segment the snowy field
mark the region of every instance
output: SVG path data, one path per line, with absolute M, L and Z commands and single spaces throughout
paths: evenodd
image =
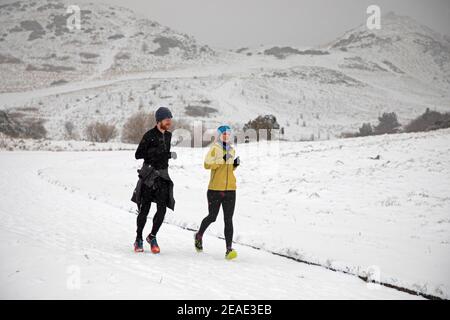
M 205 149 L 175 148 L 180 158 L 171 163 L 171 175 L 175 182 L 176 211 L 168 213 L 158 238 L 163 253 L 156 256 L 149 253 L 135 254 L 132 249 L 135 233 L 135 205 L 129 201 L 140 162 L 134 160 L 134 151 L 74 152 L 1 152 L 0 207 L 1 264 L 0 268 L 1 298 L 127 298 L 302 299 L 306 298 L 361 299 L 406 299 L 419 297 L 383 287 L 369 285 L 354 275 L 367 276 L 401 287 L 448 299 L 450 288 L 450 196 L 450 130 L 436 132 L 305 143 L 282 142 L 238 145 L 237 150 L 243 162 L 237 173 L 239 191 L 235 216 L 235 247 L 240 255 L 236 261 L 225 261 L 221 218 L 207 231 L 204 254 L 195 253 L 192 232 L 183 228 L 196 229 L 206 212 L 206 190 L 209 173 L 201 167 Z M 311 266 L 274 255 L 269 252 L 280 253 L 324 266 Z M 332 272 L 327 267 L 351 273 Z M 261 248 L 257 250 L 245 245 Z
M 40 173 L 51 168 L 66 168 L 69 176 L 78 169 L 73 165 L 77 162 L 85 163 L 108 154 L 113 158 L 122 158 L 128 166 L 133 167 L 133 161 L 124 157 L 130 153 L 74 153 L 12 152 L 1 153 L 2 177 L 0 185 L 2 196 L 0 211 L 1 217 L 1 249 L 2 262 L 0 267 L 1 299 L 28 298 L 34 299 L 51 298 L 128 298 L 147 299 L 151 298 L 194 299 L 200 298 L 243 299 L 352 298 L 368 298 L 407 299 L 416 297 L 385 288 L 373 289 L 357 278 L 298 263 L 260 251 L 236 245 L 240 255 L 238 261 L 228 262 L 223 259 L 223 242 L 213 237 L 206 237 L 207 249 L 204 254 L 196 254 L 192 244 L 192 233 L 166 224 L 161 232 L 160 243 L 164 251 L 159 255 L 134 253 L 131 246 L 134 234 L 135 215 L 83 193 L 55 184 L 49 184 Z M 90 177 L 84 173 L 78 176 L 80 183 Z M 123 161 L 113 161 L 119 169 Z M 79 282 L 72 279 L 79 276 Z
M 316 47 L 281 47 L 269 45 L 231 49 L 211 48 L 190 36 L 128 9 L 109 4 L 82 4 L 83 32 L 71 32 L 64 24 L 67 2 L 60 0 L 15 1 L 0 8 L 0 257 L 0 298 L 43 298 L 308 299 L 413 299 L 431 297 L 450 299 L 450 130 L 339 140 L 343 133 L 357 132 L 363 123 L 375 124 L 383 112 L 395 112 L 402 127 L 428 109 L 441 112 L 450 111 L 450 39 L 406 16 L 383 12 L 383 28 L 369 31 L 365 22 L 331 41 Z M 170 173 L 175 183 L 176 211 L 168 213 L 158 238 L 162 254 L 135 254 L 132 249 L 135 233 L 136 207 L 130 200 L 141 162 L 134 159 L 135 145 L 122 143 L 124 124 L 135 112 L 152 113 L 160 104 L 167 105 L 181 124 L 199 121 L 213 129 L 225 121 L 236 131 L 258 115 L 274 115 L 283 133 L 281 142 L 241 144 L 236 147 L 243 164 L 236 171 L 238 183 L 234 240 L 239 256 L 236 261 L 225 261 L 222 214 L 205 236 L 205 253 L 197 254 L 193 247 L 193 232 L 207 213 L 206 190 L 210 173 L 203 168 L 204 149 L 174 147 L 179 159 L 170 162 Z M 86 128 L 96 121 L 116 126 L 117 134 L 109 143 L 87 143 Z M 23 127 L 31 123 L 43 123 L 46 140 L 22 139 Z M 366 278 L 379 282 L 382 286 L 365 283 Z

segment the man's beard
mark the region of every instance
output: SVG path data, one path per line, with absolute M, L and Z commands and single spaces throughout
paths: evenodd
M 164 130 L 165 131 L 169 129 L 170 129 L 170 125 L 165 125 L 162 123 L 160 123 L 160 129 Z

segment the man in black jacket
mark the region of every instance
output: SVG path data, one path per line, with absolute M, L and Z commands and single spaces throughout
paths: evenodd
M 137 233 L 134 248 L 136 252 L 143 252 L 143 242 L 142 234 L 152 202 L 156 202 L 157 210 L 153 218 L 153 226 L 151 232 L 146 239 L 150 244 L 152 253 L 159 253 L 160 251 L 156 238 L 157 233 L 164 220 L 166 209 L 169 204 L 173 185 L 168 173 L 168 163 L 169 159 L 176 159 L 176 153 L 170 151 L 171 143 L 171 132 L 167 131 L 171 126 L 172 115 L 169 109 L 165 107 L 159 107 L 155 113 L 156 122 L 156 126 L 145 133 L 136 151 L 135 156 L 136 159 L 144 159 L 144 165 L 150 166 L 158 171 L 159 176 L 155 180 L 151 188 L 142 183 L 141 196 L 141 200 L 139 206 L 139 213 L 137 219 Z

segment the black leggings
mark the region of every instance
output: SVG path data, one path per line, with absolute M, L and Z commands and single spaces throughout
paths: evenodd
M 151 201 L 145 201 L 140 205 L 139 213 L 137 219 L 137 234 L 136 239 L 142 239 L 142 233 L 147 220 L 147 217 L 149 213 L 151 205 Z M 153 224 L 151 234 L 155 236 L 163 223 L 166 212 L 166 205 L 157 203 L 157 210 L 153 218 Z
M 233 224 L 232 219 L 234 212 L 236 197 L 236 191 L 223 191 L 207 190 L 208 207 L 209 213 L 207 217 L 204 218 L 198 231 L 201 236 L 204 233 L 210 224 L 216 221 L 221 206 L 223 207 L 224 217 L 224 222 L 225 226 L 224 231 L 227 249 L 232 247 L 233 229 Z

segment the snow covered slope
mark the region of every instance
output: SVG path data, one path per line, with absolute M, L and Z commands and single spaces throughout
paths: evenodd
M 50 170 L 65 167 L 68 176 L 78 175 L 78 182 L 84 183 L 88 177 L 79 174 L 86 169 L 84 163 L 107 156 L 111 161 L 105 163 L 119 167 L 121 163 L 130 169 L 135 165 L 129 152 L 59 152 L 1 152 L 0 157 L 1 172 L 0 185 L 1 200 L 0 205 L 0 299 L 63 299 L 115 299 L 119 298 L 150 299 L 316 299 L 323 298 L 346 299 L 415 299 L 419 297 L 386 288 L 368 285 L 356 277 L 302 264 L 261 251 L 238 245 L 239 258 L 235 261 L 225 261 L 223 241 L 211 236 L 205 236 L 206 252 L 200 255 L 194 251 L 192 233 L 167 224 L 163 226 L 158 239 L 163 251 L 159 256 L 150 253 L 136 254 L 132 251 L 136 215 L 100 200 L 94 196 L 55 184 L 50 184 L 43 176 Z M 129 184 L 134 175 L 130 172 L 128 181 L 122 181 L 117 187 L 120 192 L 122 184 Z M 122 202 L 127 204 L 128 192 Z
M 239 189 L 235 218 L 235 240 L 240 243 L 283 254 L 330 268 L 361 276 L 366 276 L 379 271 L 381 281 L 426 294 L 448 298 L 450 290 L 450 258 L 449 254 L 450 232 L 450 199 L 448 195 L 450 176 L 450 130 L 442 130 L 430 133 L 394 135 L 311 143 L 248 144 L 236 146 L 243 165 L 236 171 Z M 83 196 L 127 212 L 135 212 L 135 207 L 129 200 L 134 185 L 139 164 L 133 160 L 133 151 L 97 153 L 70 153 L 59 155 L 44 154 L 53 162 L 39 164 L 41 178 L 79 196 Z M 167 222 L 185 228 L 196 229 L 207 211 L 206 194 L 208 172 L 201 167 L 205 150 L 176 148 L 179 158 L 171 163 L 171 175 L 175 181 L 176 211 L 167 215 Z M 222 236 L 223 223 L 220 218 L 207 235 Z M 130 223 L 123 241 L 131 241 L 134 227 Z M 218 249 L 210 246 L 209 239 L 205 245 L 208 254 Z M 166 239 L 163 231 L 160 238 Z M 13 155 L 2 155 L 14 159 Z M 114 233 L 113 237 L 123 237 Z
M 198 45 L 192 37 L 172 30 L 155 22 L 142 17 L 129 9 L 103 4 L 84 2 L 79 3 L 81 29 L 68 30 L 67 20 L 71 13 L 67 13 L 68 5 L 65 1 L 55 0 L 14 1 L 0 6 L 0 73 L 9 77 L 1 77 L 0 91 L 21 91 L 32 88 L 39 88 L 94 78 L 105 78 L 124 73 L 170 69 L 181 65 L 195 64 L 213 57 L 214 52 L 206 46 Z
M 229 52 L 198 45 L 192 37 L 178 33 L 147 19 L 142 18 L 127 9 L 97 4 L 82 4 L 82 30 L 69 32 L 64 25 L 65 5 L 57 1 L 38 0 L 30 2 L 18 2 L 2 7 L 0 16 L 3 33 L 0 43 L 0 71 L 3 76 L 0 85 L 0 107 L 20 116 L 43 119 L 50 139 L 64 139 L 64 123 L 69 122 L 76 124 L 80 138 L 85 127 L 92 121 L 115 123 L 120 131 L 127 118 L 138 110 L 150 112 L 160 103 L 170 106 L 175 116 L 189 121 L 204 120 L 213 126 L 219 123 L 227 122 L 238 127 L 259 115 L 273 113 L 284 130 L 286 140 L 321 140 L 335 137 L 346 131 L 356 131 L 364 121 L 375 124 L 381 112 L 397 112 L 401 124 L 411 120 L 428 108 L 444 111 L 450 111 L 450 44 L 447 39 L 412 19 L 389 13 L 382 18 L 382 30 L 371 31 L 362 26 L 348 32 L 333 42 L 317 49 L 266 47 Z M 188 112 L 193 108 L 201 112 Z
M 346 131 L 356 131 L 364 121 L 376 124 L 377 118 L 382 112 L 396 112 L 402 124 L 423 113 L 427 107 L 441 111 L 450 111 L 449 91 L 444 94 L 441 89 L 430 84 L 426 86 L 412 77 L 400 78 L 392 74 L 370 75 L 349 76 L 344 72 L 326 67 L 313 66 L 317 61 L 313 58 L 303 61 L 303 65 L 290 67 L 295 61 L 273 61 L 273 58 L 262 57 L 257 68 L 250 59 L 239 60 L 233 65 L 218 65 L 201 68 L 193 68 L 148 74 L 144 73 L 130 77 L 126 76 L 115 80 L 86 82 L 22 93 L 0 94 L 3 109 L 28 117 L 43 119 L 50 139 L 64 139 L 64 124 L 69 120 L 83 139 L 83 129 L 92 121 L 115 123 L 120 132 L 125 121 L 137 111 L 152 112 L 158 104 L 168 104 L 176 118 L 191 121 L 201 120 L 211 126 L 226 122 L 242 129 L 243 124 L 261 114 L 274 114 L 285 131 L 285 140 L 309 140 L 312 134 L 315 140 L 332 138 Z M 189 108 L 200 109 L 200 114 L 190 114 Z

